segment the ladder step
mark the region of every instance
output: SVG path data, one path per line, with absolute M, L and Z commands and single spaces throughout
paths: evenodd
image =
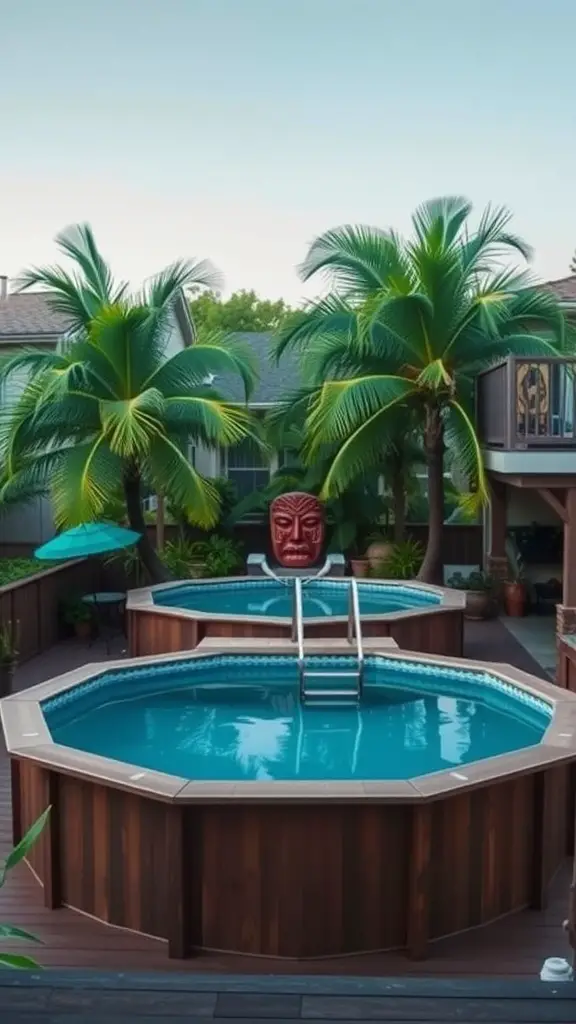
M 358 669 L 354 670 L 324 671 L 317 671 L 305 669 L 305 677 L 321 678 L 319 677 L 328 678 L 357 678 L 359 674 Z
M 303 694 L 306 698 L 310 697 L 314 698 L 319 697 L 331 696 L 338 697 L 348 697 L 350 696 L 359 697 L 358 689 L 319 689 L 315 690 L 305 689 Z

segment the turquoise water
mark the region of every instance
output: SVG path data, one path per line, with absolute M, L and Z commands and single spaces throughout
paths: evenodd
M 239 582 L 233 581 L 214 584 L 208 583 L 180 585 L 153 593 L 154 604 L 201 611 L 206 613 L 272 617 L 292 617 L 293 587 L 270 580 L 247 580 Z M 411 586 L 388 586 L 381 584 L 359 583 L 360 612 L 365 615 L 383 614 L 417 608 L 427 608 L 441 603 L 438 594 Z M 349 580 L 307 582 L 303 587 L 303 616 L 307 618 L 346 616 L 348 612 Z
M 55 742 L 144 768 L 195 780 L 233 781 L 268 780 L 403 780 L 538 744 L 550 720 L 550 709 L 534 698 L 519 698 L 471 673 L 431 671 L 371 657 L 367 663 L 362 705 L 339 707 L 300 705 L 295 661 L 292 657 L 220 656 L 182 664 L 176 670 L 174 663 L 112 673 L 46 701 L 42 709 Z M 352 667 L 351 658 L 309 659 L 312 667 Z M 322 679 L 322 685 L 338 687 L 340 680 Z

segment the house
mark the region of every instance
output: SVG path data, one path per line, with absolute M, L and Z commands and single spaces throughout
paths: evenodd
M 576 633 L 576 355 L 572 357 L 507 358 L 480 374 L 477 383 L 478 423 L 485 464 L 492 490 L 492 503 L 486 514 L 484 535 L 486 560 L 493 575 L 502 578 L 508 571 L 506 539 L 510 531 L 523 529 L 528 538 L 532 535 L 532 556 L 527 559 L 529 574 L 537 592 L 543 592 L 542 586 L 555 577 L 561 584 L 561 599 L 558 593 L 557 628 L 559 634 Z M 546 284 L 564 302 L 573 303 L 576 314 L 576 274 Z
M 65 316 L 52 308 L 47 292 L 10 293 L 7 276 L 0 276 L 0 361 L 12 356 L 20 349 L 55 349 L 59 339 L 68 331 L 69 322 Z M 0 521 L 0 539 L 5 549 L 13 548 L 14 553 L 40 543 L 50 538 L 54 531 L 50 502 L 43 499 L 34 502 L 24 508 L 12 509 L 3 515 Z M 167 353 L 171 355 L 194 342 L 195 332 L 187 301 L 183 293 L 175 305 L 171 330 L 167 345 Z M 24 374 L 13 373 L 8 380 L 0 383 L 0 408 L 4 408 L 16 399 L 24 383 Z

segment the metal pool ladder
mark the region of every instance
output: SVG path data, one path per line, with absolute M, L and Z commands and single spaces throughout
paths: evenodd
M 307 667 L 304 646 L 304 634 L 302 588 L 302 579 L 297 576 L 294 580 L 294 600 L 292 622 L 292 640 L 298 643 L 298 666 L 300 699 L 302 703 L 314 701 L 334 705 L 358 703 L 362 698 L 364 677 L 364 660 L 357 579 L 349 578 L 348 624 L 347 635 L 348 643 L 356 648 L 356 667 L 351 670 L 318 671 Z M 345 687 L 330 687 L 319 685 L 309 685 L 310 680 L 326 680 L 333 679 L 346 680 L 349 685 Z

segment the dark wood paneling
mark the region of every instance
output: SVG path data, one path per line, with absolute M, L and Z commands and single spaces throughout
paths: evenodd
M 129 613 L 128 629 L 130 655 L 137 656 L 179 652 L 193 649 L 205 636 L 218 637 L 251 637 L 255 638 L 290 637 L 292 628 L 288 625 L 276 625 L 272 623 L 225 620 L 196 620 L 175 614 L 166 615 L 161 613 L 134 610 Z M 401 649 L 459 657 L 463 654 L 463 615 L 461 611 L 451 609 L 423 613 L 402 619 L 375 621 L 363 616 L 362 627 L 363 635 L 373 637 L 393 637 Z M 305 624 L 305 637 L 346 637 L 348 624 L 327 620 L 319 624 Z
M 167 939 L 171 956 L 187 956 L 197 947 L 265 956 L 306 958 L 399 948 L 423 957 L 428 941 L 481 925 L 534 903 L 535 881 L 543 893 L 564 858 L 567 825 L 566 768 L 553 768 L 512 780 L 500 780 L 464 794 L 446 795 L 426 804 L 340 804 L 335 801 L 313 806 L 280 803 L 260 804 L 175 805 L 48 771 L 22 758 L 13 776 L 24 830 L 43 811 L 48 791 L 57 808 L 52 835 L 48 831 L 30 856 L 31 865 L 46 885 L 52 875 L 51 906 L 62 902 L 112 924 Z
M 0 588 L 0 622 L 18 623 L 19 652 L 19 662 L 25 662 L 47 650 L 58 642 L 61 633 L 59 609 L 61 600 L 74 593 L 85 594 L 98 586 L 99 566 L 96 561 L 84 560 L 53 568 Z

